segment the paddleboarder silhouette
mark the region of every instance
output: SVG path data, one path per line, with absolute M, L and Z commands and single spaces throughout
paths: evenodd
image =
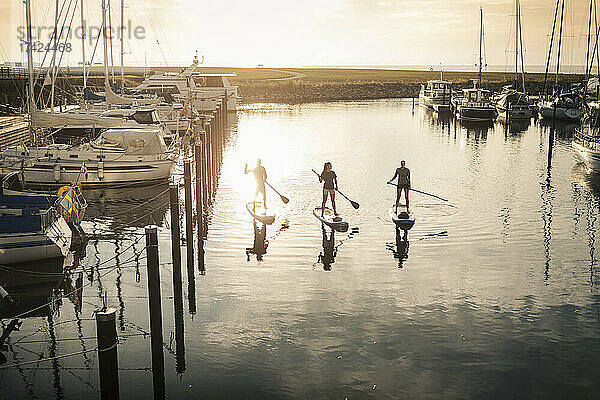
M 244 172 L 245 174 L 252 173 L 254 176 L 256 184 L 256 189 L 253 201 L 255 201 L 258 194 L 262 192 L 263 201 L 263 205 L 265 210 L 267 209 L 266 196 L 265 183 L 267 179 L 267 173 L 265 168 L 261 164 L 261 159 L 257 159 L 255 168 L 248 169 L 248 164 L 245 164 L 245 168 Z

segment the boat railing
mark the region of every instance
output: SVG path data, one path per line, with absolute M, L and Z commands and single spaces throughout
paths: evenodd
M 600 135 L 591 135 L 586 133 L 581 129 L 576 129 L 574 137 L 575 142 L 593 151 L 600 151 Z
M 56 207 L 52 207 L 48 209 L 43 211 L 39 213 L 41 220 L 41 231 L 45 231 L 57 220 L 58 216 L 57 212 L 55 208 Z

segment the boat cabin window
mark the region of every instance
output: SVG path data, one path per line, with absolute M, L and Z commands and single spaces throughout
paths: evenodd
M 136 139 L 134 140 L 130 140 L 128 143 L 128 150 L 133 149 L 141 149 L 145 147 L 145 141 L 142 139 Z
M 134 120 L 140 124 L 153 124 L 155 123 L 154 112 L 152 111 L 138 111 L 132 115 L 133 119 Z
M 224 87 L 223 81 L 222 77 L 218 76 L 199 76 L 201 77 L 197 78 L 196 82 L 199 86 L 208 87 Z

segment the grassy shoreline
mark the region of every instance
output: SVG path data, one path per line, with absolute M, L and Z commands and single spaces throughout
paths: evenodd
M 239 87 L 243 103 L 271 102 L 292 103 L 344 100 L 358 100 L 392 98 L 408 98 L 417 96 L 421 85 L 428 80 L 440 78 L 440 71 L 369 69 L 331 68 L 295 68 L 279 69 L 257 68 L 213 68 L 201 67 L 198 71 L 209 73 L 235 72 L 237 77 L 231 78 L 231 83 Z M 506 72 L 490 72 L 483 75 L 484 86 L 493 91 L 500 91 L 502 86 L 514 83 L 514 74 Z M 453 82 L 455 88 L 463 88 L 472 86 L 470 79 L 477 79 L 477 72 L 448 71 L 443 73 L 443 79 Z M 544 73 L 539 73 L 526 74 L 526 85 L 530 94 L 537 94 L 543 91 Z M 560 74 L 560 82 L 577 82 L 582 80 L 582 76 L 575 74 Z
M 421 85 L 428 80 L 440 78 L 440 71 L 342 68 L 288 68 L 282 69 L 254 68 L 199 67 L 196 72 L 205 73 L 236 73 L 235 77 L 230 78 L 231 83 L 238 86 L 244 104 L 269 102 L 276 103 L 301 103 L 346 100 L 367 100 L 372 99 L 417 97 Z M 18 107 L 23 104 L 24 80 L 22 85 L 16 83 L 11 79 L 0 80 L 0 91 L 3 95 L 0 101 Z M 489 72 L 484 74 L 484 87 L 494 91 L 500 91 L 502 86 L 513 83 L 515 74 L 504 72 Z M 443 78 L 454 83 L 455 90 L 471 86 L 470 79 L 478 78 L 476 72 L 447 71 L 443 73 Z M 82 77 L 75 75 L 59 78 L 58 84 L 70 103 L 76 101 L 75 88 L 82 85 Z M 540 73 L 526 74 L 527 91 L 532 94 L 539 94 L 543 89 L 544 74 Z M 142 81 L 142 72 L 137 70 L 129 70 L 126 79 L 126 87 L 134 87 Z M 88 81 L 91 86 L 103 87 L 102 72 L 95 67 Z M 582 76 L 575 74 L 560 74 L 560 82 L 577 82 L 582 80 Z M 185 67 L 154 67 L 147 71 L 172 72 L 181 72 Z M 43 96 L 47 98 L 48 85 Z M 553 82 L 554 76 L 550 76 L 548 81 Z

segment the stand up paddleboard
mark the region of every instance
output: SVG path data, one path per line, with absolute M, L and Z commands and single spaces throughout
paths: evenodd
M 266 225 L 269 225 L 273 223 L 275 219 L 275 214 L 272 210 L 267 208 L 266 211 L 263 206 L 262 202 L 249 202 L 245 205 L 247 210 L 254 219 Z
M 322 208 L 318 207 L 313 210 L 313 215 L 324 224 L 331 228 L 331 229 L 335 230 L 339 232 L 346 232 L 349 227 L 348 222 L 344 221 L 341 216 L 335 216 L 332 210 L 326 207 L 323 211 L 323 217 L 321 217 L 321 209 Z
M 396 212 L 396 207 L 393 203 L 389 210 L 390 217 L 392 222 L 400 229 L 406 231 L 410 230 L 414 226 L 416 219 L 412 211 L 408 211 L 406 205 L 399 205 Z

